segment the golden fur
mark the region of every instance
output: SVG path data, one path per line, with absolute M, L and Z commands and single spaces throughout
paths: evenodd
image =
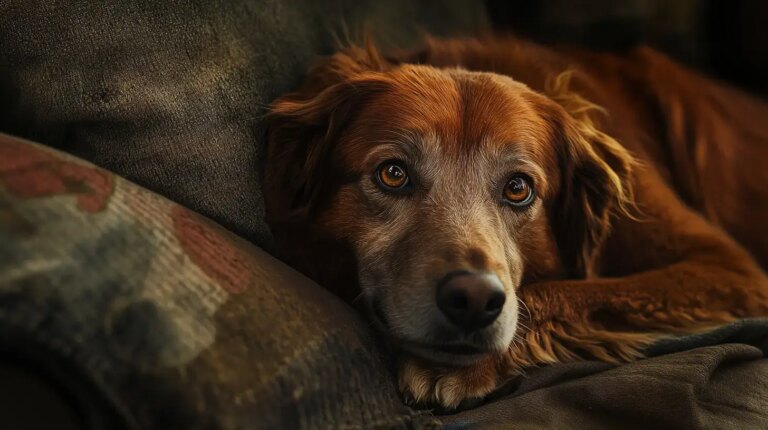
M 481 40 L 428 40 L 426 48 L 385 59 L 375 48 L 349 48 L 319 63 L 302 88 L 275 101 L 270 114 L 269 145 L 265 184 L 266 211 L 284 259 L 329 289 L 371 312 L 380 329 L 401 349 L 399 383 L 407 399 L 452 408 L 467 399 L 481 398 L 525 366 L 593 358 L 613 362 L 637 359 L 650 342 L 666 334 L 694 331 L 741 317 L 768 315 L 768 280 L 760 265 L 768 265 L 768 168 L 768 108 L 766 104 L 687 70 L 646 48 L 624 56 L 553 50 L 510 37 Z M 461 338 L 486 352 L 466 360 L 433 351 L 431 346 L 454 343 L 433 303 L 436 280 L 458 268 L 498 275 L 508 299 L 498 320 L 481 332 Z M 416 177 L 408 195 L 392 196 L 378 189 L 370 177 L 383 160 L 405 159 Z M 514 172 L 525 172 L 535 183 L 537 200 L 524 210 L 511 210 L 497 201 L 495 184 Z

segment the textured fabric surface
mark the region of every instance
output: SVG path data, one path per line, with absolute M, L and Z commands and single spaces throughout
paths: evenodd
M 727 429 L 768 429 L 768 319 L 740 321 L 710 332 L 660 341 L 648 351 L 650 358 L 620 366 L 597 362 L 585 362 L 530 369 L 525 376 L 512 381 L 500 390 L 484 405 L 472 410 L 441 418 L 446 429 L 520 429 L 524 430 L 569 429 L 599 430 L 620 429 L 632 430 Z
M 131 429 L 360 428 L 422 428 L 434 425 L 431 416 L 408 409 L 400 402 L 388 366 L 366 326 L 353 311 L 309 281 L 250 244 L 184 208 L 98 168 L 38 146 L 0 135 L 0 350 L 28 348 L 41 364 L 65 361 L 101 392 Z
M 296 87 L 315 56 L 332 52 L 335 36 L 358 35 L 367 26 L 382 43 L 406 47 L 418 42 L 423 31 L 441 35 L 471 33 L 487 26 L 483 3 L 470 0 L 428 1 L 325 0 L 194 0 L 160 1 L 145 0 L 91 1 L 4 0 L 0 2 L 0 131 L 22 136 L 76 154 L 209 217 L 267 250 L 271 239 L 263 219 L 259 162 L 263 149 L 262 118 L 271 99 Z

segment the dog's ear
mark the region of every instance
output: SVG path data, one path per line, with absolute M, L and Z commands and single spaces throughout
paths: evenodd
M 351 121 L 359 107 L 375 93 L 384 91 L 390 86 L 384 71 L 390 66 L 372 46 L 368 45 L 366 49 L 351 47 L 321 61 L 310 73 L 303 87 L 275 101 L 267 116 L 268 139 L 267 158 L 264 181 L 264 192 L 268 217 L 275 222 L 293 221 L 306 217 L 315 204 L 329 169 L 330 156 L 345 126 Z
M 567 90 L 569 75 L 562 75 L 557 79 L 565 79 L 549 89 L 550 95 L 565 110 L 554 121 L 554 136 L 561 179 L 560 192 L 551 208 L 551 219 L 562 262 L 570 277 L 583 278 L 594 274 L 596 255 L 610 231 L 611 217 L 620 212 L 631 217 L 633 208 L 632 175 L 635 160 L 621 144 L 595 127 L 590 114 L 602 109 Z

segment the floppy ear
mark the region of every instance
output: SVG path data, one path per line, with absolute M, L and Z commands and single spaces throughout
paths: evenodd
M 274 102 L 267 116 L 268 140 L 264 185 L 265 200 L 268 219 L 278 222 L 293 221 L 306 217 L 316 203 L 329 169 L 330 156 L 342 131 L 362 103 L 373 94 L 388 89 L 388 81 L 382 71 L 389 67 L 370 44 L 366 49 L 352 47 L 324 60 L 312 70 L 304 86 L 297 91 L 282 97 Z
M 611 218 L 613 214 L 620 212 L 632 217 L 628 211 L 633 207 L 632 174 L 634 159 L 617 141 L 596 128 L 589 115 L 600 108 L 567 90 L 570 74 L 563 74 L 558 77 L 548 91 L 551 98 L 560 104 L 565 110 L 555 122 L 555 136 L 561 180 L 560 192 L 552 208 L 551 219 L 562 262 L 571 277 L 580 278 L 594 275 L 595 258 L 610 230 Z

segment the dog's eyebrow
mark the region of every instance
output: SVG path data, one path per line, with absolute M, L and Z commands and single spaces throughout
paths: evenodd
M 378 138 L 369 143 L 375 148 L 369 154 L 374 154 L 379 152 L 377 148 L 381 147 L 385 150 L 397 151 L 411 157 L 417 157 L 423 150 L 423 145 L 428 136 L 422 132 L 403 129 L 384 129 L 382 138 Z
M 371 143 L 373 148 L 367 152 L 362 161 L 362 165 L 367 165 L 375 158 L 404 158 L 413 160 L 418 158 L 421 152 L 417 143 L 411 140 L 400 140 L 394 139 L 390 140 L 384 139 L 377 139 Z
M 411 150 L 418 149 L 418 143 L 424 140 L 425 136 L 423 132 L 412 130 L 396 128 L 386 128 L 381 132 L 385 137 L 381 139 L 377 139 L 375 143 L 384 144 L 394 144 L 403 145 L 410 148 Z
M 538 167 L 537 163 L 533 159 L 533 157 L 529 155 L 527 151 L 523 150 L 516 150 L 514 151 L 506 151 L 498 156 L 497 159 L 498 162 L 503 165 L 510 165 L 535 166 L 537 169 Z

